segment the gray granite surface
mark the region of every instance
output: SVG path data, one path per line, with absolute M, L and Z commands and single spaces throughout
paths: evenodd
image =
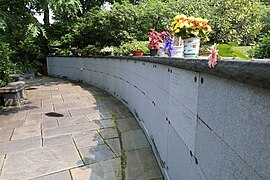
M 265 88 L 270 89 L 270 59 L 265 59 L 243 60 L 225 60 L 219 61 L 217 66 L 214 68 L 209 68 L 207 63 L 208 61 L 207 57 L 189 58 L 184 58 L 180 59 L 178 58 L 156 57 L 140 57 L 124 56 L 120 56 L 102 57 L 98 56 L 96 57 L 80 57 L 83 58 L 87 58 L 91 61 L 91 58 L 107 59 L 124 60 L 130 60 L 145 63 L 149 62 L 154 63 L 166 65 L 183 69 L 210 74 L 216 76 L 234 80 L 242 82 L 256 86 Z M 74 59 L 79 57 L 67 57 Z

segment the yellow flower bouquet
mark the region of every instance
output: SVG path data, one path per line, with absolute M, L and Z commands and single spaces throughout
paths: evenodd
M 203 40 L 201 41 L 209 41 L 208 35 L 212 30 L 210 26 L 208 24 L 208 20 L 206 19 L 200 18 L 188 17 L 185 15 L 182 14 L 180 15 L 175 16 L 174 20 L 171 25 L 172 26 L 172 30 L 174 34 L 176 37 L 180 37 L 183 39 L 194 37 L 199 37 Z

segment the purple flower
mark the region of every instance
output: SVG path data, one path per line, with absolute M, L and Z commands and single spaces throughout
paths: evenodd
M 165 41 L 164 47 L 161 49 L 164 51 L 168 50 L 168 52 L 167 52 L 169 57 L 171 57 L 171 51 L 173 50 L 173 46 L 172 39 L 171 37 L 167 37 Z

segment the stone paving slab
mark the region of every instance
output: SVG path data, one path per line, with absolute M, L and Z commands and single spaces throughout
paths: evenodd
M 41 139 L 40 137 L 32 137 L 34 138 L 21 139 L 10 141 L 3 143 L 0 144 L 0 155 L 3 154 L 11 153 L 20 151 L 28 149 L 41 147 L 42 144 Z
M 52 147 L 36 149 L 16 153 L 8 154 L 5 162 L 1 176 L 4 179 L 20 179 L 34 178 L 42 175 L 49 174 L 59 171 L 68 169 L 82 165 L 80 157 L 74 145 L 70 144 L 66 144 L 64 145 L 52 146 Z
M 77 124 L 88 123 L 89 121 L 87 117 L 83 115 L 81 116 L 72 117 L 62 118 L 58 119 L 59 125 L 60 126 L 71 126 Z
M 25 126 L 29 126 L 40 125 L 41 123 L 41 119 L 26 119 L 25 122 Z
M 11 120 L 5 123 L 1 126 L 1 129 L 10 129 L 22 127 L 24 126 L 25 120 Z
M 44 108 L 40 108 L 32 109 L 27 112 L 30 114 L 38 114 L 42 113 L 53 112 L 54 110 L 53 106 L 49 106 L 51 107 Z
M 125 132 L 138 129 L 141 129 L 138 123 L 134 117 L 129 117 L 131 118 L 126 118 L 117 120 L 119 130 L 121 131 L 119 132 Z
M 94 112 L 90 114 L 85 115 L 87 116 L 87 117 L 90 121 L 95 120 L 99 120 L 103 119 L 101 115 L 100 115 L 98 111 L 97 111 L 95 112 Z
M 44 147 L 56 145 L 67 144 L 71 144 L 73 143 L 72 138 L 70 135 L 62 135 L 58 136 L 49 138 L 43 138 L 43 145 Z
M 64 102 L 54 103 L 54 106 L 56 111 L 63 110 L 77 109 L 82 108 L 87 106 L 91 107 L 95 107 L 95 105 L 90 104 L 86 102 L 77 100 L 73 100 L 72 102 L 68 101 L 69 102 Z
M 49 104 L 50 105 L 54 103 L 62 103 L 63 101 L 62 96 L 60 95 L 55 95 L 54 97 L 53 95 L 51 99 L 43 99 L 42 101 L 42 105 Z
M 23 127 L 15 128 L 14 132 L 12 136 L 12 140 L 20 139 L 24 139 L 38 136 L 41 136 L 41 132 L 40 125 L 35 125 L 33 126 L 27 126 Z
M 26 119 L 27 120 L 32 120 L 41 119 L 42 118 L 41 113 L 37 114 L 27 114 Z
M 121 163 L 121 159 L 119 158 L 115 158 L 113 159 L 112 159 L 104 161 L 90 165 L 78 168 L 72 169 L 71 171 L 73 179 L 74 180 L 122 180 Z
M 69 171 L 62 171 L 60 172 L 59 172 L 52 174 L 36 178 L 32 179 L 33 180 L 71 180 L 70 174 Z
M 102 161 L 111 159 L 112 158 L 116 156 L 114 154 L 108 146 L 104 144 L 105 145 L 100 145 L 96 147 L 88 148 L 90 147 L 84 148 L 79 148 L 79 150 L 82 156 L 83 160 L 85 163 L 86 164 L 91 164 Z
M 113 114 L 119 118 L 124 118 L 131 117 L 133 116 L 129 110 L 124 106 L 123 105 L 119 106 L 120 105 L 116 106 L 112 109 L 111 110 Z
M 75 142 L 78 148 L 91 147 L 95 147 L 99 145 L 104 144 L 104 142 L 103 140 L 97 131 L 87 131 L 85 132 L 78 133 L 74 135 L 73 135 Z
M 126 179 L 129 180 L 140 180 L 151 179 L 162 178 L 162 176 L 157 163 L 150 148 L 144 148 L 140 149 L 126 152 Z
M 102 119 L 111 119 L 112 118 L 112 114 L 108 111 L 102 110 L 99 111 L 100 115 L 104 118 Z
M 11 128 L 1 128 L 0 131 L 0 143 L 6 142 L 10 140 L 11 138 L 12 132 L 13 134 L 13 129 Z
M 103 120 L 99 120 L 99 122 L 104 126 L 102 127 L 108 128 L 112 128 L 116 126 L 115 122 L 111 119 L 107 119 Z
M 103 128 L 98 122 L 92 121 L 90 122 L 89 122 L 81 124 L 75 124 L 71 126 L 55 127 L 57 128 L 49 129 L 45 129 L 43 133 L 44 137 L 51 137 L 56 136 L 69 134 L 73 134 L 81 132 L 93 130 L 97 130 Z
M 95 112 L 98 112 L 98 108 L 94 105 L 92 106 L 91 106 L 79 108 L 76 107 L 76 109 L 73 109 L 69 110 L 69 111 L 71 115 L 71 116 L 75 117 L 73 116 L 78 116 L 91 114 Z
M 119 137 L 117 130 L 114 128 L 105 128 L 107 129 L 103 129 L 99 131 L 101 135 L 104 139 L 108 139 L 117 138 Z
M 110 139 L 106 140 L 106 142 L 110 147 L 116 155 L 117 156 L 119 156 L 117 157 L 121 156 L 121 149 L 120 142 L 118 138 L 114 138 L 116 139 Z
M 124 150 L 129 151 L 129 150 L 133 150 L 147 147 L 151 147 L 150 146 L 142 130 L 140 129 L 138 130 L 134 130 L 122 133 L 122 138 L 123 146 Z
M 42 120 L 42 128 L 43 130 L 48 129 L 50 129 L 58 127 L 58 123 L 56 118 L 47 118 L 49 119 Z

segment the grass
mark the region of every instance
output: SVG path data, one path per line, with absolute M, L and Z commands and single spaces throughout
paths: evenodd
M 237 47 L 233 47 L 233 49 L 241 51 L 243 54 L 248 55 L 249 55 L 249 52 L 252 48 L 252 46 L 235 46 Z
M 249 56 L 249 52 L 252 48 L 252 46 L 237 46 L 233 47 L 233 49 L 241 51 L 242 53 L 248 56 Z M 211 45 L 202 45 L 200 48 L 200 55 L 204 56 L 208 56 L 210 54 L 209 50 L 211 47 Z

